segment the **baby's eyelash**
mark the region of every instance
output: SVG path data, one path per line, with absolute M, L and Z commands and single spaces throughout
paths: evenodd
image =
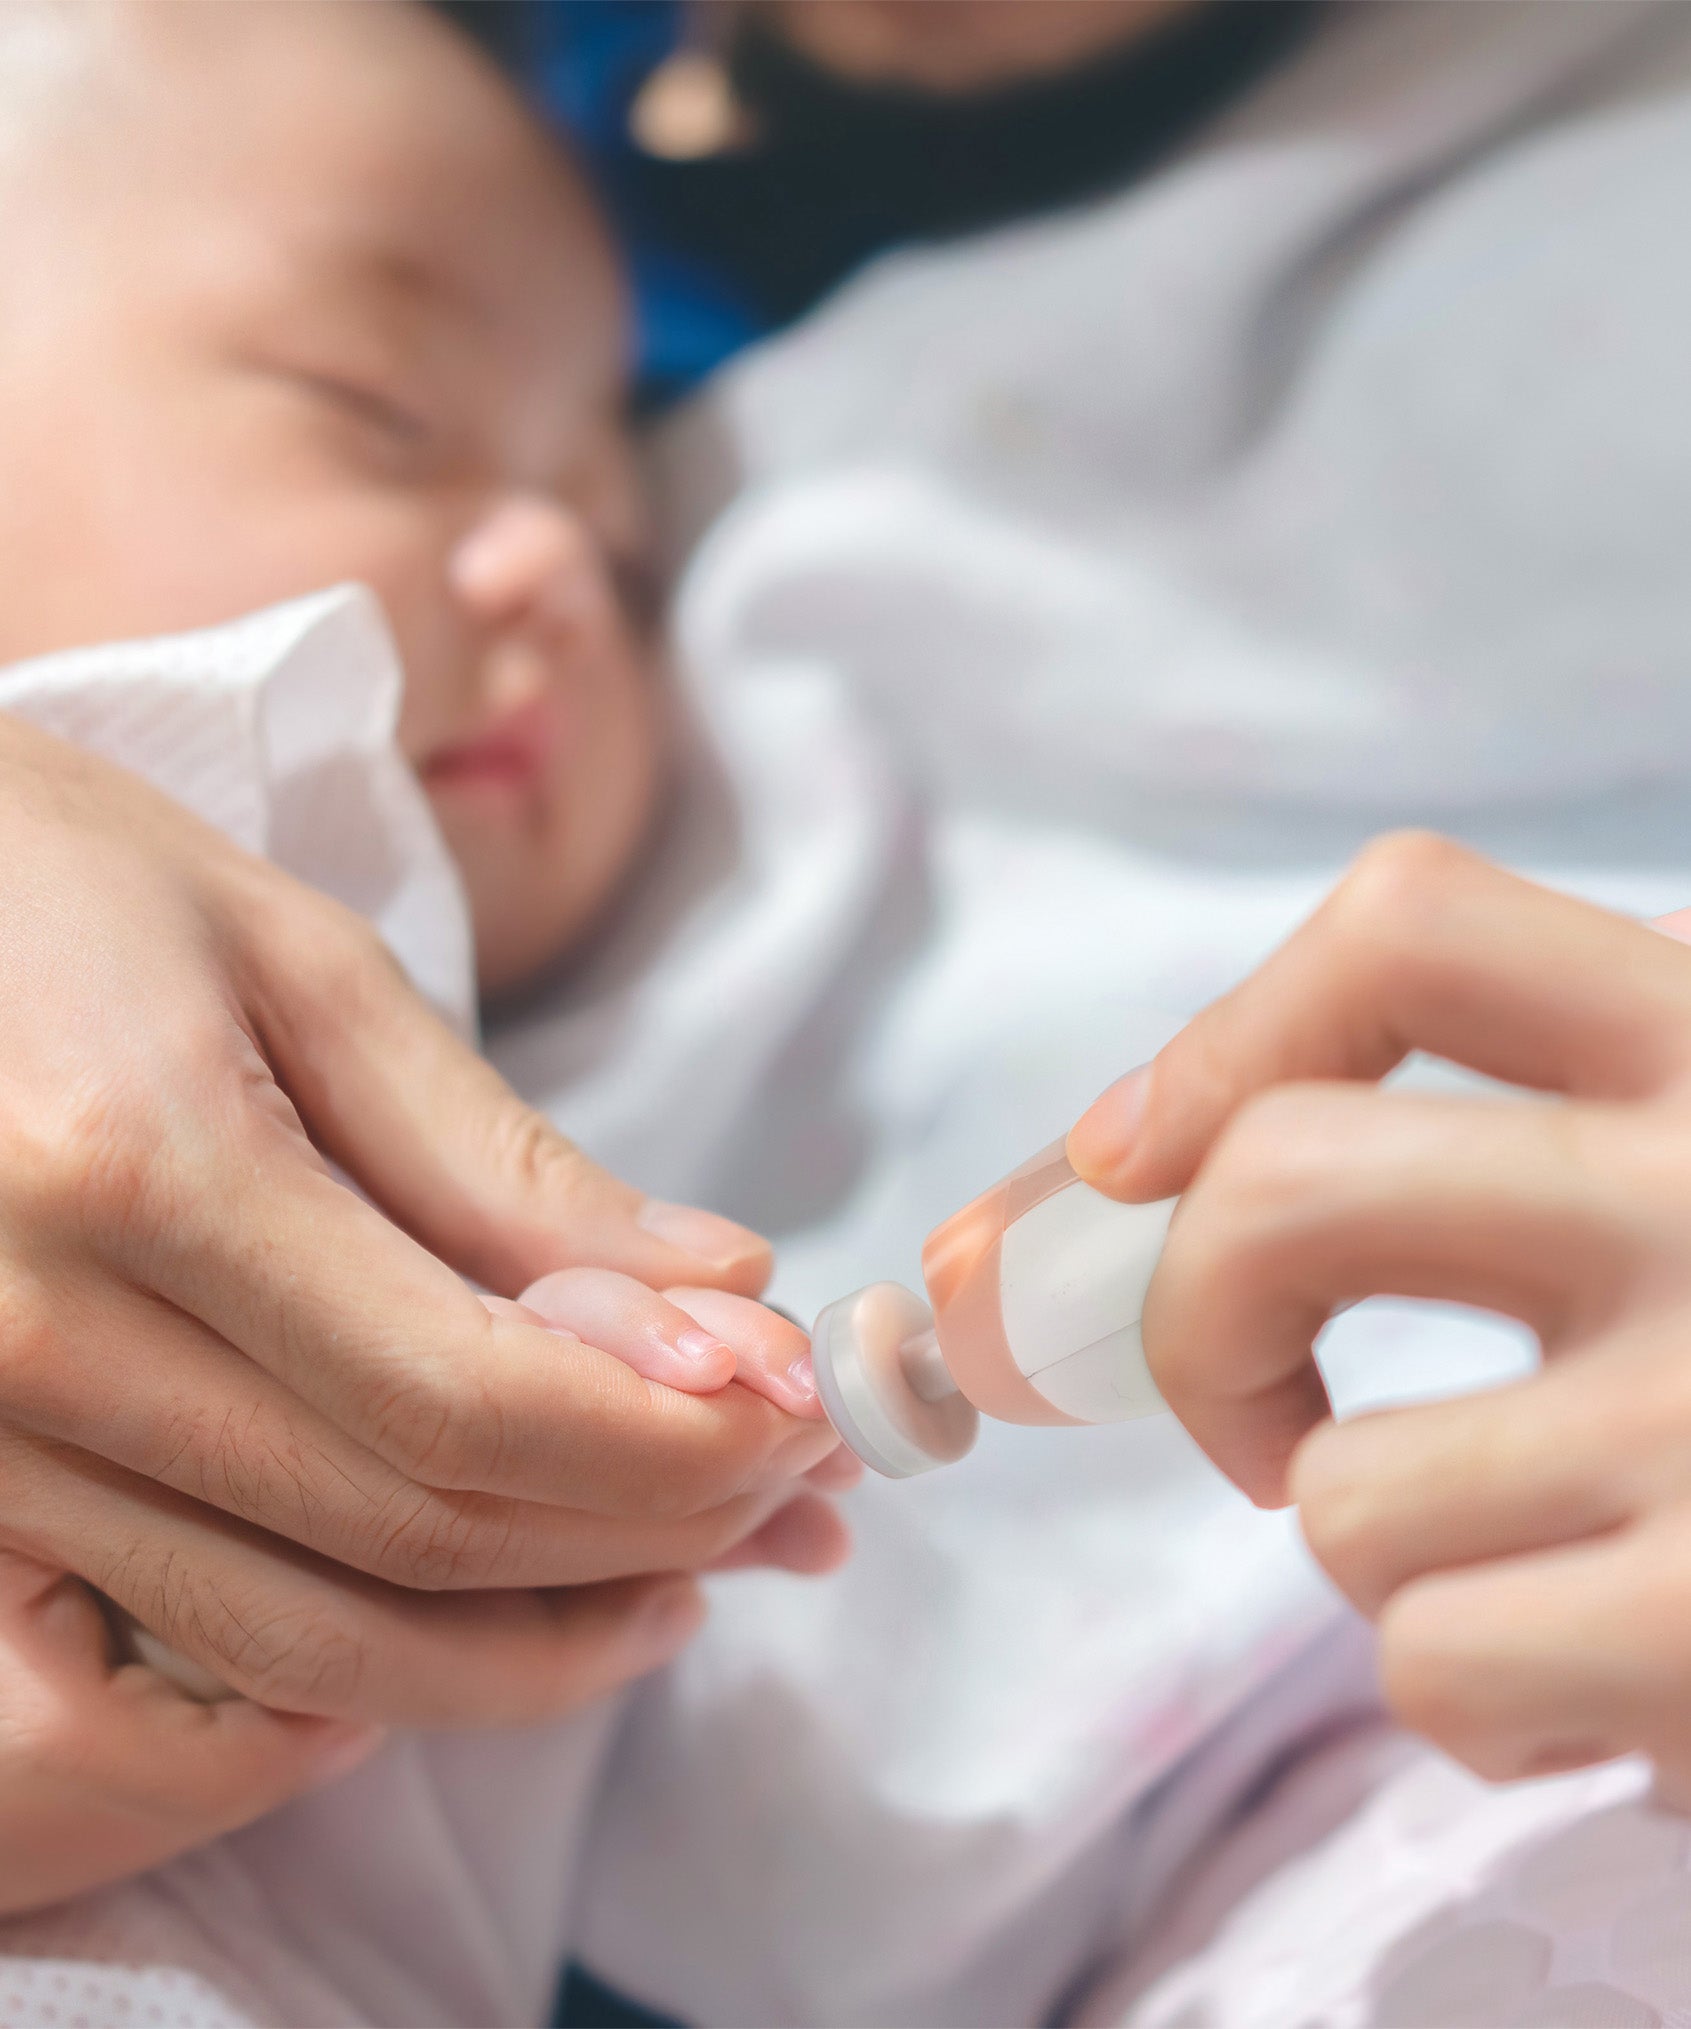
M 397 440 L 413 445 L 428 443 L 432 433 L 429 424 L 420 414 L 377 388 L 333 375 L 307 371 L 296 371 L 293 376 L 299 383 L 350 414 L 372 424 Z

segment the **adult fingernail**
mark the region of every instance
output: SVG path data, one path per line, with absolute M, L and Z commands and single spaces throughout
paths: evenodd
M 1146 1064 L 1125 1075 L 1096 1100 L 1076 1122 L 1067 1139 L 1066 1154 L 1077 1175 L 1098 1189 L 1109 1190 L 1132 1158 L 1136 1138 L 1146 1109 L 1152 1065 Z
M 648 1198 L 637 1215 L 636 1223 L 655 1237 L 684 1250 L 724 1273 L 770 1255 L 768 1243 L 756 1234 L 730 1220 L 700 1208 Z

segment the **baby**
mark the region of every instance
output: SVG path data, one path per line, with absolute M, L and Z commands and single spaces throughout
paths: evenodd
M 15 283 L 0 336 L 0 664 L 83 643 L 185 631 L 351 578 L 374 589 L 396 634 L 407 677 L 400 733 L 465 881 L 484 992 L 508 990 L 574 944 L 604 911 L 638 851 L 663 779 L 663 717 L 642 607 L 642 528 L 623 416 L 624 321 L 618 270 L 590 199 L 546 135 L 458 34 L 420 6 L 257 0 L 245 6 L 41 3 L 0 15 L 0 241 Z M 82 1588 L 0 1549 L 0 1658 L 19 1692 L 0 1716 L 0 1908 L 30 1907 L 158 1857 L 182 1837 L 144 1825 L 121 1760 L 164 1752 L 154 1719 L 175 1694 L 108 1666 L 98 1614 Z M 703 1297 L 696 1372 L 651 1375 L 699 1390 L 740 1378 L 797 1417 L 819 1418 L 799 1332 L 742 1298 Z M 35 1722 L 85 1734 L 89 1751 L 58 1788 L 28 1756 Z M 815 1569 L 838 1554 L 837 1531 L 775 1559 Z M 217 1725 L 261 1726 L 253 1706 Z

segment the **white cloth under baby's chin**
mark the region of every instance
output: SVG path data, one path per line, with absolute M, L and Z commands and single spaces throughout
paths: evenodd
M 350 1777 L 136 1881 L 91 1894 L 55 1910 L 0 1923 L 0 2022 L 22 2025 L 248 2024 L 505 2023 L 542 2020 L 562 1949 L 571 1875 L 615 1710 L 609 1705 L 558 1725 L 505 1734 L 401 1736 Z M 368 592 L 344 586 L 191 635 L 78 650 L 0 669 L 0 708 L 131 769 L 234 839 L 370 917 L 421 991 L 467 1036 L 476 1026 L 471 932 L 461 887 L 425 798 L 393 743 L 403 680 L 386 622 Z
M 422 791 L 394 745 L 404 677 L 378 602 L 360 586 L 345 585 L 275 606 L 218 627 L 165 637 L 79 648 L 0 668 L 0 709 L 141 776 L 248 851 L 272 861 L 371 920 L 424 995 L 466 1036 L 475 1031 L 474 971 L 469 920 L 460 882 Z

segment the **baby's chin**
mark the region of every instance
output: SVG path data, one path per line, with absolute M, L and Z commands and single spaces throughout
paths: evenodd
M 571 850 L 568 825 L 518 824 L 465 798 L 433 794 L 431 802 L 464 884 L 474 934 L 478 986 L 483 998 L 506 996 L 522 988 L 570 954 L 597 920 L 621 876 L 622 866 L 592 866 L 589 853 Z

